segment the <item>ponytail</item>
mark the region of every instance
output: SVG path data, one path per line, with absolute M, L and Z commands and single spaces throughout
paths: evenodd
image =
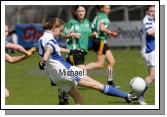
M 44 24 L 43 27 L 44 30 L 48 30 L 49 28 L 49 22 L 48 22 Z
M 58 18 L 53 18 L 51 19 L 46 23 L 43 25 L 43 29 L 46 30 L 51 30 L 52 28 L 59 27 L 64 25 L 64 21 L 62 19 Z

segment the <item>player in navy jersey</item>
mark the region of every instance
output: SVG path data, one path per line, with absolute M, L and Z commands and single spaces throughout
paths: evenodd
M 144 99 L 144 94 L 145 92 L 148 88 L 150 84 L 154 81 L 155 77 L 155 7 L 154 5 L 150 5 L 146 7 L 146 15 L 143 20 L 143 25 L 142 38 L 142 42 L 141 53 L 143 57 L 144 58 L 147 65 L 148 70 L 148 74 L 146 78 L 145 77 L 146 86 L 145 90 L 141 93 L 141 95 L 138 100 L 139 104 L 143 105 L 147 104 Z

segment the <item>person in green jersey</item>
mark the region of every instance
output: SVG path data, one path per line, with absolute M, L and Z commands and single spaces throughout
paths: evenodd
M 110 20 L 109 20 L 108 16 L 111 11 L 110 6 L 108 5 L 102 5 L 98 8 L 100 8 L 100 12 L 98 12 L 92 23 L 92 30 L 98 33 L 98 38 L 94 38 L 92 42 L 94 51 L 97 52 L 97 61 L 95 62 L 90 63 L 86 65 L 86 69 L 88 70 L 92 70 L 98 68 L 102 68 L 104 66 L 105 58 L 106 58 L 109 64 L 108 65 L 108 84 L 113 86 L 119 88 L 119 86 L 115 85 L 113 81 L 113 70 L 115 62 L 115 59 L 109 48 L 107 44 L 107 40 L 109 35 L 116 36 L 117 34 L 117 33 L 112 31 L 108 29 L 110 24 Z
M 89 20 L 86 17 L 85 19 L 86 10 L 84 6 L 80 5 L 79 5 L 75 7 L 75 13 L 74 18 L 73 18 L 66 23 L 64 30 L 65 37 L 67 40 L 67 48 L 70 49 L 79 49 L 81 50 L 83 54 L 79 55 L 67 55 L 67 56 L 66 60 L 73 65 L 77 66 L 83 69 L 85 69 L 84 61 L 85 59 L 85 55 L 87 54 L 88 48 L 88 40 L 91 35 L 93 36 L 95 34 L 90 32 L 92 32 Z
M 5 48 L 8 48 L 16 50 L 24 54 L 25 55 L 17 56 L 13 57 L 6 53 L 5 54 L 5 61 L 9 62 L 10 63 L 14 63 L 19 62 L 29 57 L 33 54 L 35 53 L 36 49 L 34 48 L 29 49 L 31 50 L 26 51 L 22 46 L 15 44 L 9 43 L 5 40 Z M 6 87 L 5 89 L 5 98 L 8 98 L 9 96 L 9 91 Z M 5 25 L 5 38 L 8 36 L 8 27 L 9 26 Z
M 67 49 L 76 50 L 74 49 L 79 49 L 80 51 L 80 53 L 79 54 L 75 54 L 71 55 L 72 54 L 67 54 L 66 59 L 66 61 L 73 65 L 74 65 L 82 69 L 84 69 L 86 75 L 85 64 L 84 66 L 85 58 L 86 53 L 87 55 L 88 49 L 88 41 L 89 37 L 94 36 L 97 34 L 92 32 L 89 20 L 86 18 L 85 17 L 86 11 L 85 7 L 81 5 L 76 5 L 74 11 L 74 17 L 65 24 L 64 31 L 64 36 L 67 40 Z M 59 104 L 67 104 L 67 96 L 64 91 L 60 90 L 59 91 L 59 97 L 60 101 Z

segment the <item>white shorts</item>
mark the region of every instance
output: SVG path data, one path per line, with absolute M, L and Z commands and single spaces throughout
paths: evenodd
M 154 67 L 155 67 L 155 51 L 153 51 L 149 53 L 142 53 L 142 57 L 144 58 L 147 65 L 147 67 L 151 68 Z
M 46 66 L 46 69 L 49 76 L 50 80 L 60 88 L 64 90 L 66 92 L 68 92 L 72 87 L 73 86 L 78 85 L 78 84 L 80 80 L 84 75 L 83 70 L 77 67 L 73 66 L 70 67 L 70 69 L 68 69 L 60 62 L 56 60 L 50 59 L 52 60 L 49 60 Z

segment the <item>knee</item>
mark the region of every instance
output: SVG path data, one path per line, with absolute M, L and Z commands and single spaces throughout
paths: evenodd
M 82 96 L 78 95 L 77 99 L 75 100 L 75 104 L 78 105 L 83 105 L 83 100 Z
M 114 58 L 111 62 L 110 60 L 110 66 L 113 66 L 116 62 L 116 60 Z
M 155 80 L 155 73 L 154 72 L 150 74 L 150 78 L 153 80 Z
M 115 64 L 116 62 L 115 58 L 112 63 Z
M 8 89 L 5 89 L 5 98 L 8 98 L 9 97 L 9 93 Z
M 99 68 L 103 68 L 104 64 L 100 63 L 98 63 L 97 66 Z
M 154 74 L 150 76 L 152 80 L 155 80 L 155 75 Z

